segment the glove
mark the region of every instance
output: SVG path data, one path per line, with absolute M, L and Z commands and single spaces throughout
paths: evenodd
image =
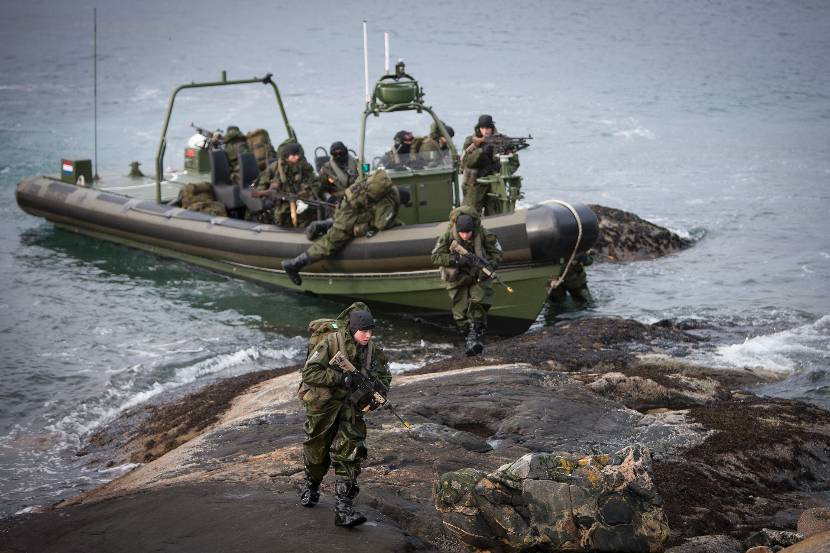
M 463 256 L 456 253 L 457 258 L 456 263 L 459 268 L 465 268 L 472 267 L 473 263 L 469 256 Z
M 366 238 L 370 238 L 377 234 L 377 229 L 371 227 L 366 231 L 365 236 Z
M 344 388 L 352 390 L 354 386 L 354 376 L 349 372 L 343 373 L 342 378 L 341 384 Z

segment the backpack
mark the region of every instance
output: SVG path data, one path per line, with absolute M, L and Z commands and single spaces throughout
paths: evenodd
M 251 151 L 255 156 L 259 170 L 264 171 L 270 161 L 273 161 L 276 157 L 276 153 L 272 145 L 268 132 L 264 129 L 257 129 L 250 132 L 246 136 L 248 145 Z
M 324 339 L 331 337 L 336 338 L 338 349 L 343 349 L 344 345 L 343 336 L 339 331 L 341 330 L 339 322 L 335 319 L 322 318 L 310 321 L 308 325 L 308 331 L 309 335 L 307 352 L 307 356 L 311 354 L 315 347 Z

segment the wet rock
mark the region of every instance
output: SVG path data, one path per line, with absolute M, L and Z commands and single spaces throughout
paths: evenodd
M 745 549 L 740 541 L 730 536 L 722 535 L 702 535 L 687 540 L 681 545 L 666 549 L 664 553 L 744 553 Z
M 799 543 L 781 550 L 780 553 L 830 553 L 830 531 L 817 534 L 812 536 Z
M 599 235 L 593 249 L 598 253 L 595 257 L 598 261 L 626 261 L 652 259 L 674 253 L 690 246 L 692 242 L 666 229 L 644 220 L 632 213 L 617 209 L 598 205 L 588 205 L 599 219 Z
M 762 530 L 751 535 L 745 542 L 746 547 L 763 546 L 778 548 L 787 547 L 795 544 L 803 540 L 804 536 L 794 532 L 783 531 L 764 528 Z
M 804 511 L 798 520 L 797 527 L 798 532 L 806 537 L 810 537 L 819 533 L 830 531 L 830 508 L 812 508 Z
M 635 444 L 613 454 L 583 457 L 566 453 L 540 453 L 528 454 L 490 473 L 465 469 L 443 474 L 435 485 L 435 504 L 448 531 L 470 546 L 482 549 L 506 549 L 512 551 L 616 551 L 645 552 L 659 550 L 669 537 L 669 530 L 650 476 L 650 453 Z
M 670 525 L 677 534 L 686 537 L 727 532 L 745 536 L 769 526 L 775 513 L 808 501 L 813 490 L 826 488 L 830 483 L 830 474 L 825 467 L 830 466 L 830 413 L 814 406 L 794 401 L 751 397 L 717 402 L 690 409 L 687 416 L 712 432 L 703 443 L 678 454 L 664 457 L 654 463 L 654 477 L 658 490 L 665 500 L 665 509 Z

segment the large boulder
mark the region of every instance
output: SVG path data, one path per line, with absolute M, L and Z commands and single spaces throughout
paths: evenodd
M 806 538 L 824 532 L 830 531 L 830 508 L 812 508 L 804 511 L 799 518 L 797 525 L 797 530 Z
M 435 503 L 449 532 L 468 545 L 480 549 L 515 551 L 607 551 L 660 552 L 671 534 L 651 478 L 650 451 L 634 444 L 611 455 L 580 456 L 566 453 L 530 453 L 488 474 L 478 470 L 464 469 L 443 474 L 435 485 Z

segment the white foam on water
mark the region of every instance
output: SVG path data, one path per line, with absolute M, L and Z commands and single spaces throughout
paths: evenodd
M 781 372 L 791 372 L 804 368 L 805 364 L 817 361 L 826 365 L 830 360 L 830 315 L 825 315 L 813 323 L 771 334 L 748 338 L 743 343 L 722 346 L 716 350 L 714 359 L 730 367 L 740 367 L 761 368 Z

